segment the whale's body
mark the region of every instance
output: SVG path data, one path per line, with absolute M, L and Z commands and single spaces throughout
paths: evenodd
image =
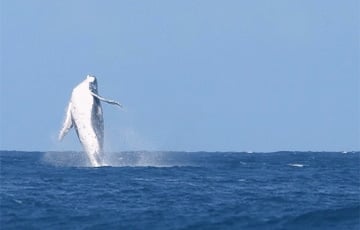
M 88 156 L 91 165 L 96 167 L 104 165 L 103 158 L 104 128 L 103 113 L 100 100 L 101 101 L 121 106 L 118 102 L 103 98 L 98 95 L 97 86 L 97 81 L 95 77 L 88 75 L 85 80 L 78 85 L 73 89 L 70 101 L 68 106 L 64 123 L 59 135 L 59 140 L 61 140 L 73 126 L 75 128 L 77 135 L 84 149 Z

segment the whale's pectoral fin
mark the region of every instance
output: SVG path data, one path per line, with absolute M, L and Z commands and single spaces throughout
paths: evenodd
M 97 98 L 101 101 L 111 104 L 119 106 L 121 108 L 123 108 L 123 104 L 122 106 L 119 102 L 112 100 L 106 99 L 92 92 L 91 93 L 92 95 Z
M 60 142 L 63 138 L 68 132 L 72 127 L 73 125 L 71 113 L 71 109 L 72 103 L 70 102 L 67 109 L 65 121 L 64 120 L 63 126 L 59 134 L 58 139 Z

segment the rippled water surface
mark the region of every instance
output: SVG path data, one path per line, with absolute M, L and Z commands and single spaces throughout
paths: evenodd
M 0 224 L 1 229 L 360 229 L 360 153 L 302 152 L 252 153 L 196 152 L 124 152 L 107 154 L 107 167 L 90 168 L 85 155 L 79 152 L 21 152 L 1 151 L 0 155 L 1 177 Z

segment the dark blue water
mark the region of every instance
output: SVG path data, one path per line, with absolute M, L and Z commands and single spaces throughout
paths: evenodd
M 81 153 L 69 152 L 4 152 L 0 153 L 1 165 L 0 229 L 360 229 L 360 153 L 302 152 L 246 153 L 126 152 L 109 154 L 107 161 L 112 166 L 96 168 L 87 167 L 87 160 Z

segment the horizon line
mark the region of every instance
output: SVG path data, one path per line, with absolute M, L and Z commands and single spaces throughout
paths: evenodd
M 105 154 L 108 153 L 113 153 L 140 152 L 160 152 L 177 153 L 181 152 L 188 153 L 245 153 L 249 154 L 258 153 L 345 153 L 360 153 L 360 150 L 346 150 L 342 151 L 326 150 L 287 150 L 265 151 L 237 151 L 229 150 L 231 151 L 225 150 L 220 151 L 218 150 L 213 151 L 205 150 L 193 150 L 189 151 L 183 150 L 147 150 L 143 149 L 141 150 L 132 150 L 110 151 L 106 151 Z M 58 153 L 65 152 L 75 152 L 82 153 L 85 151 L 71 150 L 52 150 L 48 151 L 36 150 L 8 150 L 0 149 L 0 152 L 22 152 L 37 153 L 60 152 Z

